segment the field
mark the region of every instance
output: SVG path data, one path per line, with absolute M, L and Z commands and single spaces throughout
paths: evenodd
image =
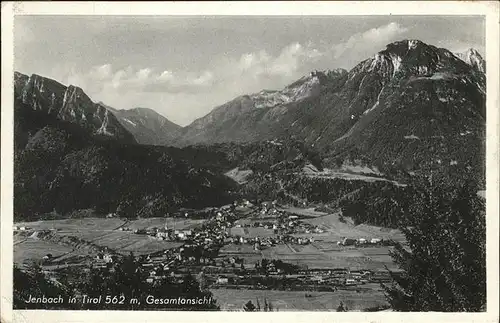
M 391 239 L 402 242 L 405 241 L 404 235 L 399 230 L 380 227 L 363 224 L 354 226 L 348 218 L 345 223 L 340 221 L 338 214 L 331 214 L 315 218 L 302 220 L 305 222 L 318 226 L 326 231 L 324 234 L 315 235 L 316 240 L 331 241 L 340 241 L 343 237 L 352 238 L 362 238 L 369 239 L 374 238 Z
M 246 244 L 239 245 L 229 244 L 231 245 L 226 245 L 221 248 L 219 253 L 221 257 L 230 256 L 235 256 L 240 257 L 245 259 L 245 265 L 249 265 L 252 266 L 263 258 L 262 253 L 254 250 L 253 246 Z
M 56 257 L 62 256 L 59 260 L 67 259 L 84 256 L 92 256 L 96 253 L 95 249 L 90 248 L 87 243 L 101 247 L 107 247 L 121 254 L 128 254 L 132 252 L 137 255 L 147 254 L 181 246 L 181 242 L 162 241 L 146 235 L 138 235 L 130 231 L 118 231 L 119 227 L 144 228 L 156 226 L 163 227 L 167 219 L 168 224 L 180 229 L 191 228 L 200 224 L 204 220 L 174 219 L 156 218 L 136 220 L 128 223 L 124 220 L 116 218 L 85 218 L 83 219 L 71 219 L 16 223 L 15 226 L 25 226 L 29 228 L 29 232 L 19 232 L 14 235 L 14 262 L 19 263 L 25 263 L 33 261 L 40 261 L 42 257 L 49 253 Z M 54 230 L 50 236 L 43 238 L 38 237 L 38 233 L 43 230 Z M 68 240 L 67 237 L 76 237 L 84 241 L 77 243 Z
M 107 247 L 119 253 L 126 254 L 132 252 L 137 255 L 153 253 L 163 250 L 173 248 L 182 245 L 182 243 L 164 241 L 145 235 L 138 235 L 131 232 L 125 232 L 117 231 L 108 233 L 91 242 L 99 246 Z M 85 240 L 85 236 L 81 237 Z
M 396 269 L 389 254 L 389 247 L 359 248 L 340 247 L 336 250 L 330 248 L 326 249 L 321 248 L 316 242 L 312 244 L 303 246 L 295 245 L 279 245 L 262 251 L 263 258 L 272 259 L 280 259 L 287 262 L 299 265 L 305 265 L 309 268 L 322 269 L 347 268 L 354 270 L 367 269 L 375 271 L 380 270 L 385 270 L 384 266 L 388 266 L 389 268 Z
M 350 247 L 342 247 L 335 244 L 318 242 L 307 245 L 283 244 L 264 249 L 260 251 L 255 251 L 251 245 L 228 245 L 223 247 L 220 251 L 220 256 L 237 256 L 245 259 L 245 264 L 252 266 L 263 258 L 272 259 L 280 259 L 286 262 L 298 265 L 305 265 L 311 269 L 322 269 L 349 268 L 352 270 L 366 269 L 374 271 L 384 271 L 386 266 L 390 269 L 395 270 L 397 269 L 389 254 L 390 247 L 383 246 L 358 248 Z
M 344 246 L 336 245 L 343 237 L 352 238 L 364 238 L 368 240 L 373 238 L 390 239 L 404 243 L 405 239 L 403 234 L 398 230 L 362 224 L 356 226 L 348 219 L 344 222 L 340 222 L 338 214 L 324 215 L 326 214 L 309 209 L 292 208 L 287 211 L 302 215 L 315 216 L 311 218 L 302 220 L 325 230 L 325 233 L 294 234 L 292 236 L 314 238 L 313 243 L 307 245 L 281 244 L 258 251 L 254 251 L 252 245 L 232 245 L 224 246 L 221 250 L 221 256 L 236 256 L 245 258 L 245 263 L 252 265 L 263 258 L 272 259 L 278 259 L 298 265 L 305 265 L 309 268 L 325 269 L 342 268 L 348 267 L 353 270 L 366 269 L 375 271 L 384 270 L 386 266 L 391 269 L 397 269 L 389 254 L 391 247 L 383 246 L 368 246 L 364 247 Z M 259 227 L 232 227 L 231 234 L 246 237 L 259 237 L 274 236 L 272 230 Z
M 239 170 L 239 168 L 235 168 L 225 173 L 225 175 L 229 177 L 235 181 L 240 184 L 247 182 L 246 178 L 254 172 L 251 170 Z
M 293 207 L 287 207 L 285 208 L 280 208 L 280 210 L 295 214 L 302 216 L 311 217 L 319 217 L 327 215 L 328 213 L 313 210 L 315 209 L 313 208 L 306 208 L 308 209 Z
M 124 220 L 117 218 L 85 218 L 81 219 L 73 219 L 55 220 L 51 220 L 31 222 L 21 222 L 13 224 L 19 226 L 26 226 L 31 228 L 35 230 L 42 230 L 57 229 L 63 231 L 68 231 L 72 232 L 82 230 L 96 230 L 100 231 L 107 230 L 113 230 L 123 225 L 125 222 Z
M 36 262 L 40 261 L 43 257 L 49 253 L 53 255 L 53 257 L 59 257 L 68 253 L 72 252 L 73 248 L 55 243 L 50 242 L 31 238 L 27 238 L 14 245 L 14 263 L 19 264 L 27 263 Z
M 258 290 L 215 289 L 211 290 L 217 300 L 217 304 L 224 310 L 233 311 L 241 311 L 244 304 L 251 300 L 255 306 L 257 298 L 262 308 L 265 299 L 272 304 L 275 311 L 335 311 L 341 301 L 347 306 L 349 310 L 360 311 L 369 307 L 386 305 L 385 299 L 383 293 L 377 284 L 367 284 L 360 287 L 359 293 L 354 290 L 338 290 L 334 292 L 314 292 L 292 291 Z M 305 297 L 306 293 L 311 295 L 311 297 Z
M 179 230 L 188 229 L 192 229 L 201 225 L 201 224 L 207 220 L 201 220 L 178 218 L 147 218 L 143 219 L 139 219 L 130 222 L 125 225 L 133 230 L 138 229 L 146 229 L 155 227 L 160 228 L 164 227 L 166 223 L 169 228 Z
M 357 167 L 348 167 L 341 170 L 336 170 L 325 168 L 321 171 L 311 165 L 306 165 L 303 169 L 303 174 L 308 177 L 315 178 L 330 178 L 328 179 L 337 178 L 347 180 L 371 182 L 380 181 L 391 182 L 396 185 L 401 186 L 406 186 L 395 181 L 391 181 L 385 178 L 376 176 L 380 174 L 371 169 L 367 168 Z

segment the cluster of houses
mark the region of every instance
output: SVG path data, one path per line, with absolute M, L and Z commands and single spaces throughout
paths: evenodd
M 161 240 L 176 241 L 185 241 L 190 239 L 193 235 L 193 230 L 187 229 L 179 230 L 169 229 L 166 224 L 164 228 L 159 228 L 155 227 L 146 229 L 135 229 L 134 232 L 136 234 L 150 235 L 149 236 L 155 237 Z M 129 231 L 128 228 L 120 228 L 124 231 Z
M 319 227 L 306 222 L 300 220 L 298 215 L 290 214 L 282 210 L 277 209 L 276 201 L 271 202 L 262 202 L 261 208 L 259 212 L 261 216 L 271 216 L 275 218 L 275 220 L 271 222 L 263 222 L 263 225 L 258 225 L 271 228 L 277 233 L 284 233 L 288 234 L 299 233 L 322 233 L 325 231 Z
M 288 217 L 288 224 L 289 230 L 288 228 L 287 233 L 307 233 L 305 234 L 313 233 L 320 234 L 325 232 L 324 230 L 317 226 L 312 225 L 306 222 L 301 221 L 297 219 L 297 216 L 293 215 L 292 215 Z
M 222 285 L 247 285 L 251 285 L 256 283 L 262 288 L 271 289 L 275 287 L 273 279 L 279 279 L 286 280 L 288 286 L 294 286 L 299 289 L 307 289 L 315 286 L 319 287 L 323 286 L 335 289 L 341 286 L 354 286 L 369 283 L 376 283 L 389 282 L 390 278 L 389 274 L 385 272 L 373 272 L 369 270 L 354 270 L 352 271 L 347 268 L 342 268 L 327 270 L 322 270 L 318 271 L 305 269 L 300 270 L 295 274 L 285 274 L 284 269 L 277 267 L 273 261 L 266 264 L 266 276 L 256 276 L 253 274 L 248 275 L 222 274 L 217 275 L 214 280 L 215 287 Z
M 281 235 L 262 237 L 246 237 L 235 235 L 225 237 L 224 242 L 227 244 L 237 244 L 235 245 L 244 244 L 253 245 L 255 251 L 263 250 L 261 249 L 265 248 L 270 247 L 281 244 L 291 244 L 306 245 L 314 242 L 314 237 L 297 237 L 289 235 Z
M 229 205 L 205 210 L 208 217 L 206 221 L 197 228 L 177 230 L 166 226 L 133 230 L 134 234 L 148 235 L 166 241 L 178 241 L 184 243 L 180 246 L 149 255 L 140 256 L 141 267 L 148 273 L 147 282 L 152 284 L 167 277 L 181 277 L 186 270 L 198 270 L 202 268 L 214 268 L 213 273 L 206 273 L 214 283 L 223 285 L 241 281 L 256 274 L 257 269 L 244 267 L 243 258 L 233 256 L 220 259 L 218 251 L 223 245 L 232 244 L 250 244 L 256 252 L 266 248 L 281 244 L 291 244 L 306 245 L 314 242 L 314 237 L 293 236 L 298 233 L 303 234 L 323 233 L 323 229 L 300 220 L 299 216 L 290 214 L 278 209 L 275 202 L 265 202 L 258 205 L 245 200 L 241 200 Z M 343 270 L 320 273 L 309 273 L 306 266 L 301 266 L 304 274 L 294 278 L 300 283 L 309 284 L 329 284 L 342 285 L 359 284 L 369 281 L 373 275 L 365 271 L 353 272 Z M 272 230 L 273 234 L 249 237 L 237 235 L 232 235 L 230 229 L 235 227 L 257 227 Z M 368 239 L 357 239 L 343 238 L 338 244 L 343 246 L 358 245 L 380 244 L 384 241 L 378 238 Z M 116 258 L 111 252 L 99 252 L 94 262 L 96 266 L 111 266 L 116 263 Z M 278 267 L 272 262 L 268 262 L 266 270 L 269 275 L 283 274 L 283 269 Z M 124 231 L 132 231 L 129 227 L 123 226 L 119 230 Z M 238 221 L 239 217 L 247 220 Z M 246 210 L 241 213 L 237 210 Z M 248 220 L 253 215 L 254 219 Z
M 185 266 L 203 264 L 216 264 L 214 259 L 217 255 L 218 246 L 221 246 L 229 235 L 225 229 L 232 226 L 232 221 L 234 217 L 233 211 L 234 205 L 228 205 L 220 208 L 211 210 L 211 217 L 199 227 L 194 229 L 176 230 L 166 228 L 154 228 L 140 231 L 134 233 L 141 234 L 148 234 L 164 240 L 177 241 L 185 242 L 182 246 L 166 250 L 161 254 L 154 256 L 147 256 L 143 262 L 143 267 L 149 271 L 149 275 L 147 282 L 152 283 L 167 276 L 174 276 L 178 274 L 178 269 Z
M 14 232 L 21 231 L 30 231 L 31 229 L 30 227 L 24 226 L 13 226 L 13 230 Z
M 116 262 L 117 258 L 117 256 L 109 253 L 104 252 L 100 252 L 96 255 L 95 260 L 96 261 L 95 263 L 96 267 L 104 266 L 111 263 Z
M 342 246 L 359 246 L 380 245 L 393 245 L 396 243 L 392 240 L 386 240 L 379 238 L 373 238 L 369 239 L 361 238 L 356 239 L 352 238 L 348 238 L 344 237 L 339 242 L 338 240 L 337 245 Z
M 373 271 L 364 269 L 360 270 L 351 270 L 348 268 L 337 268 L 335 269 L 313 269 L 299 270 L 298 274 L 302 276 L 298 277 L 304 281 L 310 280 L 321 284 L 329 284 L 333 283 L 339 285 L 353 285 L 377 282 L 377 283 L 390 281 L 390 274 L 386 271 Z

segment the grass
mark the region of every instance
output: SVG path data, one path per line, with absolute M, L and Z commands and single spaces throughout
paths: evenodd
M 352 270 L 368 269 L 375 271 L 381 270 L 384 271 L 386 266 L 392 269 L 397 269 L 389 254 L 390 247 L 369 247 L 365 248 L 341 247 L 334 245 L 315 242 L 308 245 L 278 245 L 261 251 L 263 258 L 274 259 L 280 259 L 287 262 L 299 265 L 306 265 L 310 268 L 332 269 L 337 268 L 344 268 L 348 267 Z M 252 261 L 257 256 L 251 254 Z M 248 255 L 242 254 L 241 256 L 246 258 Z
M 35 230 L 39 230 L 58 229 L 62 231 L 97 230 L 97 231 L 110 230 L 117 228 L 125 223 L 125 221 L 121 219 L 117 218 L 84 218 L 82 219 L 73 219 L 55 220 L 51 220 L 31 222 L 21 222 L 13 224 L 19 226 L 26 226 L 31 228 Z
M 68 237 L 73 236 L 101 247 L 107 247 L 114 250 L 119 253 L 126 254 L 132 252 L 137 255 L 148 254 L 180 246 L 183 243 L 177 242 L 162 241 L 146 235 L 137 235 L 130 231 L 118 231 L 116 229 L 125 224 L 125 221 L 117 218 L 87 218 L 81 219 L 50 220 L 15 224 L 21 226 L 26 226 L 35 231 L 32 238 L 32 233 L 15 234 L 14 243 L 14 256 L 15 262 L 20 263 L 40 260 L 45 254 L 52 253 L 55 257 L 65 254 L 73 256 L 84 255 L 86 256 L 92 253 L 85 245 L 80 245 L 74 249 L 73 247 L 63 243 L 57 243 L 46 240 L 36 239 L 37 231 L 41 230 L 56 229 L 56 237 Z M 136 227 L 151 226 L 156 226 L 157 222 L 164 224 L 165 219 L 156 218 L 154 219 L 146 219 L 134 221 Z M 188 228 L 199 224 L 203 220 L 193 220 L 175 219 L 179 228 Z
M 400 184 L 394 181 L 391 181 L 385 178 L 379 177 L 369 176 L 372 175 L 379 175 L 372 170 L 367 168 L 357 167 L 351 167 L 342 171 L 325 168 L 321 171 L 316 170 L 310 167 L 306 167 L 302 170 L 306 176 L 312 178 L 336 178 L 348 180 L 362 181 L 369 182 L 382 181 L 391 182 L 397 185 L 405 186 L 402 184 Z M 366 175 L 356 172 L 365 172 L 368 174 Z
M 199 226 L 207 220 L 199 220 L 195 219 L 175 218 L 170 218 L 148 218 L 135 220 L 128 223 L 127 226 L 133 230 L 138 229 L 144 229 L 156 227 L 158 228 L 163 227 L 167 224 L 169 228 L 181 230 L 186 229 L 192 229 Z
M 328 215 L 308 209 L 297 209 L 290 210 L 297 214 L 312 216 L 316 212 L 315 218 L 303 220 L 324 229 L 325 233 L 317 234 L 294 234 L 294 236 L 313 237 L 314 243 L 307 245 L 284 244 L 264 249 L 259 252 L 254 251 L 251 245 L 234 245 L 224 246 L 221 250 L 221 255 L 233 255 L 245 258 L 246 263 L 252 265 L 263 258 L 274 259 L 280 259 L 287 262 L 299 265 L 306 265 L 310 268 L 317 268 L 328 269 L 349 267 L 353 270 L 366 269 L 377 271 L 385 271 L 385 266 L 391 269 L 397 269 L 389 254 L 391 247 L 381 246 L 360 247 L 346 246 L 338 246 L 337 242 L 344 237 L 355 238 L 364 238 L 368 240 L 372 238 L 393 239 L 404 243 L 404 236 L 399 230 L 389 229 L 368 225 L 353 225 L 348 219 L 344 222 L 340 221 L 339 214 L 332 214 Z M 248 227 L 243 228 L 231 228 L 231 234 L 248 237 L 272 235 L 272 230 L 261 228 Z
M 251 170 L 239 170 L 239 168 L 235 168 L 225 173 L 225 175 L 229 177 L 235 181 L 239 184 L 242 184 L 247 182 L 247 177 L 253 173 L 253 171 Z
M 219 254 L 221 257 L 230 256 L 234 256 L 241 257 L 245 259 L 245 265 L 253 265 L 258 262 L 263 258 L 263 253 L 254 250 L 252 245 L 245 244 L 238 245 L 230 244 L 232 245 L 226 245 L 221 248 Z
M 279 209 L 281 210 L 301 216 L 312 217 L 316 218 L 317 217 L 321 217 L 327 215 L 328 213 L 313 210 L 316 208 L 309 208 L 303 209 L 305 208 L 289 207 L 284 207 Z
M 71 252 L 73 250 L 71 247 L 54 243 L 48 241 L 38 240 L 29 238 L 15 245 L 14 246 L 14 263 L 19 264 L 26 263 L 30 263 L 33 261 L 37 262 L 41 260 L 46 255 L 50 253 L 54 257 L 58 257 Z
M 334 292 L 315 292 L 293 291 L 257 290 L 215 289 L 211 290 L 222 310 L 235 311 L 241 311 L 244 304 L 250 300 L 255 306 L 257 298 L 262 308 L 265 300 L 272 303 L 275 310 L 280 311 L 335 311 L 341 301 L 351 310 L 360 311 L 373 306 L 386 305 L 385 299 L 383 293 L 377 284 L 367 284 L 363 285 L 363 289 L 359 294 L 354 290 L 338 290 Z M 311 297 L 305 297 L 306 293 L 311 295 Z
M 318 226 L 327 232 L 323 234 L 316 235 L 317 240 L 330 241 L 340 241 L 343 237 L 354 238 L 362 238 L 369 239 L 374 238 L 391 239 L 402 242 L 405 241 L 404 235 L 398 230 L 363 224 L 355 226 L 347 217 L 345 222 L 340 221 L 339 214 L 332 214 L 310 219 L 306 219 L 302 221 Z

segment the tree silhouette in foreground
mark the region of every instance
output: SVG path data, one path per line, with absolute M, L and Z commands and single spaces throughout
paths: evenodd
M 486 244 L 485 201 L 477 195 L 477 188 L 467 182 L 461 187 L 453 187 L 437 181 L 428 186 L 421 181 L 415 187 L 415 198 L 406 217 L 406 225 L 403 229 L 410 251 L 398 243 L 391 255 L 402 271 L 400 274 L 391 272 L 394 281 L 392 285 L 382 285 L 392 308 L 397 311 L 441 311 L 445 312 L 460 311 L 484 311 L 486 302 Z
M 14 266 L 13 273 L 13 309 L 47 309 L 51 310 L 62 309 L 78 309 L 78 304 L 68 304 L 67 299 L 72 295 L 72 291 L 46 278 L 39 266 L 35 265 L 29 271 L 25 272 Z M 31 298 L 58 298 L 59 296 L 64 300 L 63 303 L 26 303 Z
M 180 281 L 170 277 L 165 277 L 153 283 L 147 283 L 148 272 L 142 269 L 141 264 L 131 255 L 119 260 L 115 265 L 104 268 L 92 269 L 88 272 L 81 274 L 77 282 L 63 284 L 57 281 L 46 277 L 39 266 L 35 266 L 21 270 L 16 267 L 14 269 L 14 309 L 52 309 L 117 310 L 168 310 L 197 311 L 220 310 L 211 292 L 205 289 L 201 289 L 199 284 L 193 276 L 189 274 L 185 275 Z M 25 303 L 30 298 L 44 297 L 60 297 L 66 300 L 62 303 L 51 304 L 45 303 Z M 176 300 L 177 302 L 163 304 L 147 303 L 147 297 L 164 300 Z M 102 298 L 100 303 L 86 303 L 82 302 L 84 294 L 88 298 Z M 80 299 L 75 304 L 67 301 L 71 296 Z M 108 295 L 112 301 L 105 301 Z M 131 302 L 134 298 L 137 302 Z
M 253 304 L 251 300 L 249 301 L 245 304 L 244 303 L 243 310 L 248 312 L 252 312 L 256 310 L 256 306 Z
M 84 294 L 94 297 L 99 297 L 99 295 L 113 295 L 118 296 L 123 295 L 126 300 L 124 304 L 110 304 L 106 305 L 100 304 L 96 305 L 92 304 L 87 304 L 87 309 L 140 310 L 177 310 L 188 311 L 219 310 L 211 292 L 207 290 L 202 290 L 196 279 L 190 274 L 185 275 L 181 282 L 176 282 L 171 277 L 166 277 L 153 283 L 146 282 L 148 274 L 135 259 L 132 253 L 119 262 L 113 271 L 106 269 L 92 271 L 85 277 L 83 277 L 78 289 Z M 160 304 L 146 304 L 146 299 L 149 295 L 157 299 L 181 299 L 185 300 L 204 299 L 210 300 L 210 302 L 201 304 L 186 303 Z M 132 303 L 128 301 L 132 299 L 138 299 L 140 303 Z
M 349 309 L 345 306 L 344 306 L 343 302 L 340 302 L 339 306 L 338 306 L 336 311 L 339 312 L 347 312 L 348 310 Z

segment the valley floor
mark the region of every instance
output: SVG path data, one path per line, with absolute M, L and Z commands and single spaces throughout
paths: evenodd
M 239 208 L 240 216 L 233 221 L 198 220 L 182 218 L 149 218 L 130 221 L 118 218 L 87 218 L 15 223 L 14 240 L 14 262 L 20 267 L 34 263 L 39 263 L 46 272 L 54 272 L 65 268 L 94 265 L 99 254 L 109 252 L 119 255 L 149 255 L 158 259 L 148 260 L 152 266 L 176 261 L 179 248 L 187 242 L 177 239 L 173 241 L 160 239 L 148 232 L 166 226 L 176 232 L 187 232 L 194 230 L 205 237 L 203 241 L 211 240 L 210 234 L 201 232 L 200 226 L 205 223 L 224 223 L 213 237 L 226 236 L 225 241 L 215 257 L 207 260 L 215 270 L 207 274 L 212 281 L 210 288 L 222 310 L 241 310 L 243 305 L 250 300 L 263 304 L 265 299 L 273 304 L 275 310 L 290 311 L 306 310 L 333 311 L 342 302 L 351 310 L 360 310 L 387 305 L 379 283 L 388 280 L 387 268 L 398 271 L 389 254 L 392 246 L 376 244 L 356 245 L 338 245 L 344 238 L 369 240 L 373 239 L 397 241 L 404 244 L 404 237 L 400 231 L 367 225 L 355 225 L 349 220 L 341 221 L 338 213 L 329 214 L 311 209 L 291 207 L 277 207 L 273 209 Z M 244 286 L 248 283 L 227 282 L 224 277 L 265 279 L 266 275 L 261 275 L 253 269 L 265 259 L 277 259 L 296 266 L 303 271 L 302 275 L 286 275 L 287 279 L 302 279 L 303 287 L 275 290 L 268 287 Z M 359 280 L 346 285 L 346 280 L 351 271 L 368 272 L 376 278 Z M 177 263 L 180 272 L 199 272 L 201 267 L 190 260 Z M 231 259 L 240 259 L 247 273 L 242 275 L 229 268 Z M 267 223 L 278 223 L 287 230 L 287 240 Z M 262 243 L 258 249 L 254 245 L 254 240 Z M 343 272 L 334 277 L 331 270 Z M 294 222 L 293 232 L 286 226 Z M 51 258 L 43 260 L 49 253 Z M 233 214 L 226 209 L 225 214 Z M 235 237 L 243 242 L 234 241 Z

